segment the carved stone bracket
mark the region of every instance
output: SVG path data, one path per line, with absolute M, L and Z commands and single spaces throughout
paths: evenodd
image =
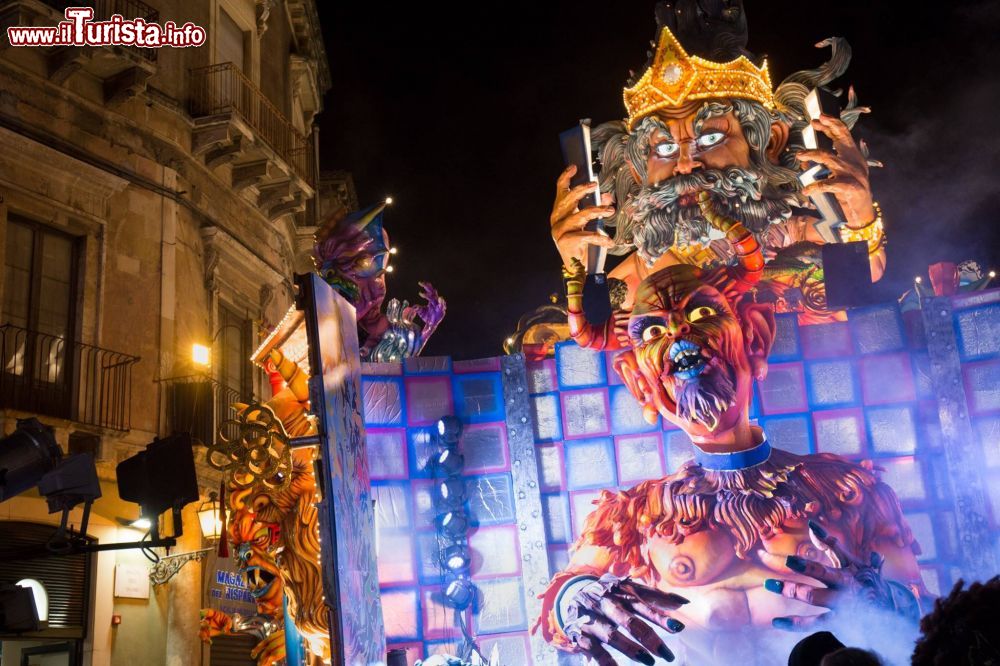
M 155 585 L 162 585 L 169 581 L 172 577 L 178 573 L 183 566 L 192 561 L 204 559 L 212 549 L 207 548 L 205 549 L 161 557 L 154 566 L 150 569 L 149 576 L 151 582 Z

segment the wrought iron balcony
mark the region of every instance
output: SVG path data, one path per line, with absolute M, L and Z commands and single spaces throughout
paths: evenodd
M 129 431 L 132 391 L 132 366 L 139 361 L 139 357 L 90 345 L 68 341 L 63 338 L 6 324 L 0 328 L 0 408 L 33 413 L 120 431 Z
M 248 403 L 254 401 L 241 395 L 241 391 L 225 385 L 205 375 L 192 375 L 162 380 L 166 387 L 166 414 L 168 427 L 171 432 L 188 432 L 196 444 L 208 446 L 215 442 L 216 434 L 223 422 L 235 416 L 231 406 L 238 402 Z M 227 432 L 227 437 L 236 437 L 236 431 Z

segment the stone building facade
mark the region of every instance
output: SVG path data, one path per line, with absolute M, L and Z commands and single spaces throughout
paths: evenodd
M 269 396 L 267 380 L 246 363 L 261 330 L 278 321 L 292 302 L 292 275 L 310 267 L 307 253 L 317 217 L 317 154 L 313 122 L 331 82 L 314 0 L 98 0 L 76 3 L 95 7 L 96 20 L 116 13 L 161 24 L 192 22 L 207 29 L 207 42 L 198 48 L 70 47 L 14 47 L 7 43 L 7 26 L 55 25 L 67 3 L 57 0 L 0 0 L 0 254 L 7 260 L 0 282 L 2 301 L 0 409 L 6 434 L 14 430 L 16 418 L 33 415 L 53 427 L 65 452 L 92 451 L 97 458 L 104 496 L 95 504 L 91 535 L 103 541 L 133 541 L 140 535 L 117 520 L 136 518 L 138 508 L 117 498 L 114 466 L 155 439 L 177 430 L 193 431 L 200 441 L 210 437 L 232 399 Z M 136 550 L 94 556 L 86 636 L 80 641 L 85 664 L 196 664 L 209 662 L 196 638 L 202 597 L 202 562 L 194 561 L 144 599 L 117 597 L 111 592 L 117 567 L 146 563 Z M 28 494 L 0 504 L 0 521 L 53 522 L 41 498 Z M 205 548 L 192 504 L 185 510 L 184 534 L 175 554 Z M 219 483 L 203 463 L 205 448 L 196 447 L 201 489 L 205 494 Z M 196 343 L 210 350 L 208 366 L 191 358 Z

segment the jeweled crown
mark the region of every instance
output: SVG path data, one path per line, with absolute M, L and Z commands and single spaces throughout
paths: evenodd
M 623 91 L 624 102 L 628 113 L 627 126 L 630 132 L 639 120 L 664 107 L 679 106 L 691 100 L 718 98 L 741 98 L 757 101 L 769 108 L 773 107 L 773 91 L 766 61 L 759 68 L 743 55 L 732 61 L 720 63 L 689 55 L 669 28 L 665 26 L 661 29 L 659 40 L 652 64 L 635 84 Z

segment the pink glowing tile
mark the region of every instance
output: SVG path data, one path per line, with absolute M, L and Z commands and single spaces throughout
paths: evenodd
M 414 584 L 416 580 L 413 547 L 410 535 L 406 533 L 396 533 L 383 530 L 378 534 L 378 555 L 377 562 L 379 584 L 385 586 L 395 586 L 407 584 Z
M 406 376 L 406 403 L 408 414 L 408 423 L 412 426 L 433 424 L 444 415 L 454 414 L 450 376 Z
M 380 595 L 386 635 L 388 639 L 414 640 L 420 638 L 419 631 L 419 615 L 417 591 L 413 589 L 403 589 L 401 590 L 383 590 Z
M 442 595 L 443 587 L 435 586 L 421 588 L 421 602 L 424 638 L 433 640 L 446 639 L 453 639 L 461 636 L 460 629 L 456 626 L 454 609 L 444 603 Z

